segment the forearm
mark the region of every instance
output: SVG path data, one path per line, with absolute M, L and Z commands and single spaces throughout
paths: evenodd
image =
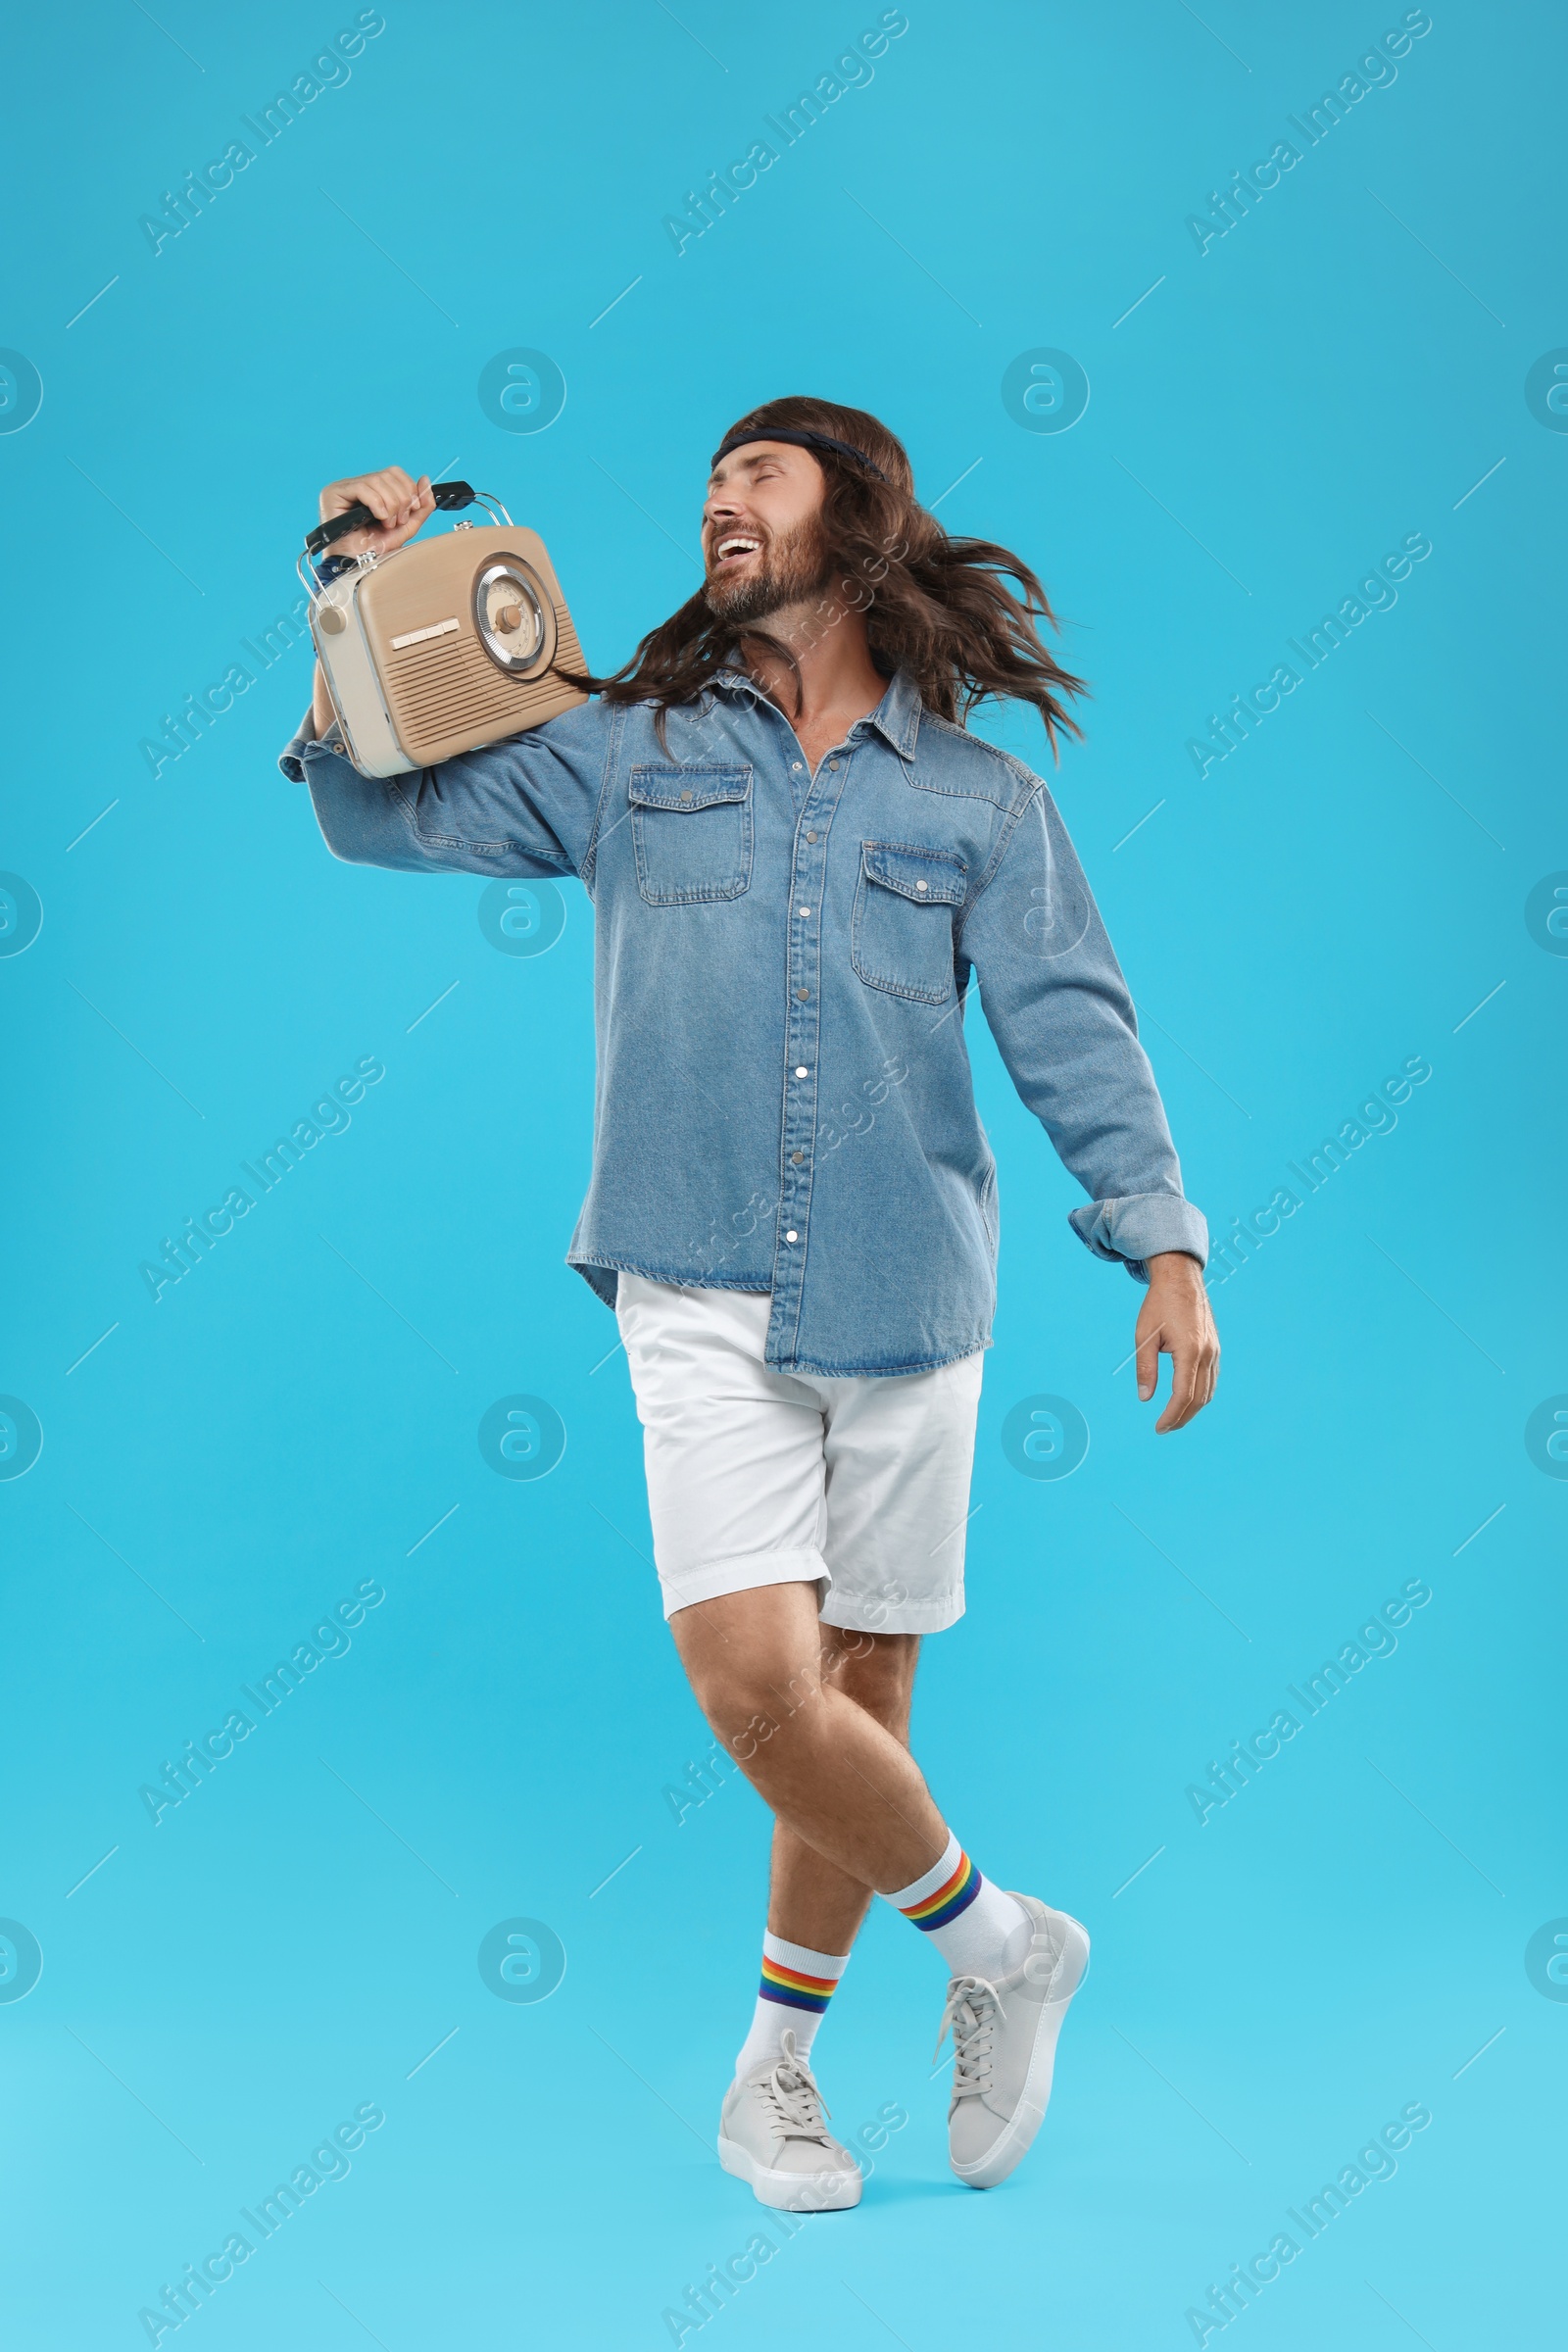
M 370 524 L 337 536 L 324 570 L 318 576 L 327 580 L 354 556 L 369 551 L 381 556 L 395 551 L 416 534 L 436 508 L 429 477 L 421 475 L 416 482 L 401 468 L 391 467 L 327 485 L 320 494 L 319 514 L 322 524 L 362 505 L 375 520 Z M 317 741 L 336 722 L 336 713 L 319 663 L 315 670 L 311 719 Z
M 319 740 L 336 721 L 336 713 L 321 665 L 318 662 L 315 664 L 312 707 L 312 718 L 315 737 Z
M 1154 1258 L 1202 1262 L 1207 1247 L 1204 1220 L 1183 1196 L 1180 1168 L 1148 1056 L 1139 1042 L 1133 1002 L 1065 830 L 1043 788 L 1020 813 L 994 875 L 965 915 L 960 945 L 979 978 L 982 1008 L 1019 1097 L 1045 1127 L 1059 1157 L 1088 1194 L 1091 1205 L 1071 1211 L 1073 1228 L 1096 1255 L 1121 1259 L 1141 1277 Z

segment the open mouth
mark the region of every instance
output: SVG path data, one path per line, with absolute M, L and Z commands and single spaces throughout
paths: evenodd
M 716 541 L 713 552 L 714 568 L 733 566 L 760 551 L 760 542 L 756 536 L 735 533 L 726 535 Z

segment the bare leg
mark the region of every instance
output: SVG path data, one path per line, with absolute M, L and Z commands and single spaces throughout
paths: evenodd
M 819 1950 L 849 1948 L 806 1934 L 808 1916 L 822 1928 L 852 1916 L 846 1882 L 861 1889 L 857 1925 L 871 1891 L 901 1888 L 923 1875 L 943 1856 L 948 1831 L 901 1736 L 841 1686 L 844 1666 L 825 1674 L 815 1585 L 797 1583 L 760 1588 L 680 1609 L 669 1621 L 684 1665 L 703 1712 L 788 1834 L 828 1869 L 807 1874 L 808 1903 L 822 1902 L 822 1911 L 789 1912 L 795 1940 L 811 1941 Z M 791 1848 L 785 1860 L 793 1887 L 800 1885 L 799 1861 Z M 906 1686 L 912 1682 L 913 1655 L 889 1646 L 888 1660 L 906 1654 Z M 835 1648 L 866 1638 L 840 1635 Z M 893 1679 L 887 1666 L 875 1669 L 875 1680 Z
M 871 1901 L 871 1890 L 804 1841 L 794 1831 L 776 1821 L 772 1838 L 768 1929 L 771 1934 L 823 1952 L 849 1953 Z M 863 1708 L 907 1749 L 910 1705 L 919 1645 L 919 1636 L 857 1634 L 826 1626 L 821 1628 L 823 1672 L 845 1695 Z

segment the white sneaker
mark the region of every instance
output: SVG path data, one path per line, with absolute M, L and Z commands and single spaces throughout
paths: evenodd
M 972 1975 L 952 1979 L 937 2046 L 952 2029 L 955 2063 L 949 2125 L 951 2168 L 958 2179 L 980 2189 L 997 2185 L 1011 2174 L 1029 2148 L 1045 2116 L 1051 2092 L 1056 2040 L 1070 2001 L 1088 1968 L 1090 1939 L 1079 1922 L 1032 1897 L 1016 1894 L 1034 1927 L 1030 1948 L 1019 1966 L 996 1983 Z
M 717 2149 L 724 2171 L 750 2183 L 758 2200 L 769 2207 L 808 2212 L 842 2210 L 856 2206 L 860 2200 L 863 2179 L 855 2158 L 827 2132 L 818 2087 L 805 2060 L 797 2057 L 794 2033 L 786 2029 L 781 2037 L 782 2056 L 732 2085 L 723 2102 Z

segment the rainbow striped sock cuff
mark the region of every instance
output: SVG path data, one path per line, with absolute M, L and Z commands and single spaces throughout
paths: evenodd
M 984 1883 L 980 1872 L 953 1836 L 939 1863 L 931 1871 L 906 1888 L 892 1892 L 886 1898 L 911 1923 L 927 1933 L 950 1924 L 975 1900 Z
M 759 1997 L 781 2005 L 819 2014 L 825 2012 L 849 1960 L 849 1955 L 829 1955 L 765 1934 Z

